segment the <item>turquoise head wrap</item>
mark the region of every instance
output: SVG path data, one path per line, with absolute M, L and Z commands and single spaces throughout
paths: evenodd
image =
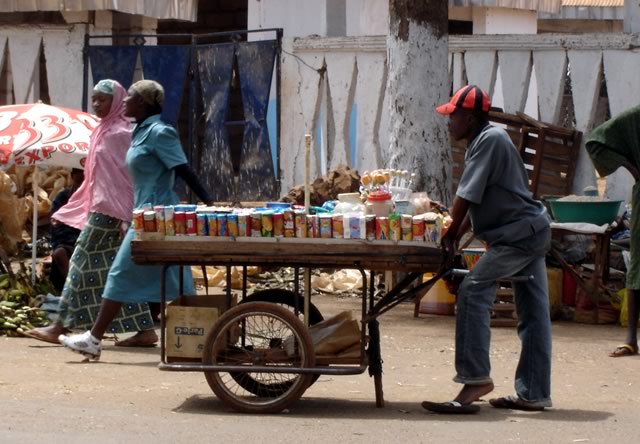
M 113 80 L 109 79 L 106 79 L 99 81 L 94 87 L 93 91 L 97 93 L 102 93 L 108 95 L 113 96 L 115 92 L 115 84 Z

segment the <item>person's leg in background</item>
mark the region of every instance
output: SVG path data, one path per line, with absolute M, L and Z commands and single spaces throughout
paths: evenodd
M 58 292 L 62 291 L 69 269 L 69 263 L 73 250 L 73 246 L 60 246 L 54 250 L 52 254 L 52 261 L 50 279 L 52 283 Z

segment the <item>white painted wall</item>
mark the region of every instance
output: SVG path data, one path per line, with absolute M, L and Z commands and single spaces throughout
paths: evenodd
M 640 2 L 628 0 L 624 2 L 624 32 L 632 32 L 636 33 L 640 32 Z
M 83 63 L 82 52 L 84 45 L 84 37 L 87 32 L 94 34 L 112 34 L 112 11 L 96 11 L 95 16 L 95 25 L 88 25 L 89 14 L 81 12 L 73 13 L 65 13 L 64 17 L 69 21 L 69 25 L 56 25 L 24 26 L 19 24 L 0 28 L 0 42 L 6 42 L 9 51 L 6 60 L 0 60 L 0 69 L 3 63 L 10 63 L 10 84 L 16 103 L 31 103 L 40 99 L 39 85 L 40 81 L 40 53 L 44 52 L 49 93 L 52 105 L 78 109 L 82 108 L 82 95 Z M 103 43 L 108 44 L 112 39 L 104 39 Z M 150 24 L 149 20 L 140 22 Z
M 354 36 L 377 35 L 385 35 L 388 33 L 389 21 L 389 0 L 346 0 L 347 36 Z
M 487 7 L 472 7 L 473 31 L 474 34 L 537 34 L 537 11 L 531 11 L 505 8 Z
M 311 1 L 291 0 L 248 0 L 248 29 L 273 28 L 284 28 L 284 37 L 295 37 L 316 35 L 321 36 L 327 36 L 327 0 L 315 0 Z

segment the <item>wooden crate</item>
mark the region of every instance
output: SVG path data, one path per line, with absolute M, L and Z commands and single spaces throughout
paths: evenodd
M 489 116 L 491 122 L 505 128 L 522 157 L 528 172 L 530 189 L 536 199 L 546 195 L 557 196 L 563 196 L 571 193 L 578 153 L 581 145 L 582 135 L 580 131 L 575 130 L 540 122 L 522 113 L 515 115 L 494 111 L 490 111 Z M 465 142 L 453 142 L 453 163 L 454 193 L 457 188 L 464 166 L 464 155 L 466 148 Z

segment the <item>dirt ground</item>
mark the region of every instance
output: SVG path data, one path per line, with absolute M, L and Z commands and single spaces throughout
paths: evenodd
M 450 400 L 460 387 L 451 381 L 453 374 L 453 318 L 430 316 L 413 319 L 411 305 L 405 304 L 382 316 L 381 325 L 386 408 L 376 409 L 372 380 L 367 376 L 322 376 L 289 411 L 276 415 L 243 415 L 231 411 L 215 398 L 201 373 L 174 373 L 158 371 L 159 349 L 117 349 L 108 343 L 99 363 L 82 363 L 82 358 L 60 347 L 25 338 L 0 338 L 0 443 L 10 443 L 159 442 L 186 443 L 235 442 L 437 442 L 616 443 L 635 442 L 640 421 L 640 357 L 612 359 L 605 354 L 623 338 L 624 330 L 617 326 L 598 326 L 563 323 L 554 323 L 553 410 L 531 413 L 496 410 L 484 402 L 480 414 L 469 416 L 444 416 L 424 412 L 418 403 L 425 399 L 441 401 Z M 513 394 L 513 376 L 520 344 L 513 328 L 493 329 L 492 365 L 497 395 Z M 323 296 L 314 300 L 325 316 L 347 309 L 359 310 L 359 300 Z

